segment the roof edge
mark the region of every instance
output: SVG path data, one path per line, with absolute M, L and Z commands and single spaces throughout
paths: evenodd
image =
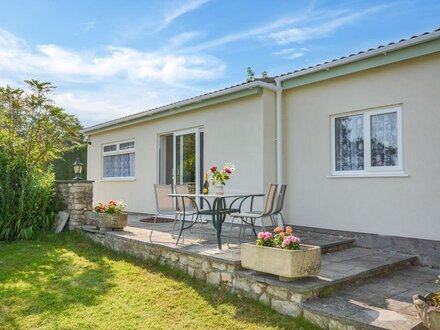
M 402 49 L 410 47 L 440 38 L 440 30 L 436 30 L 436 31 L 422 35 L 406 40 L 373 49 L 350 56 L 335 60 L 331 62 L 316 65 L 303 70 L 299 70 L 294 72 L 279 76 L 274 78 L 277 84 L 278 84 L 291 79 L 317 72 L 348 64 L 381 55 Z

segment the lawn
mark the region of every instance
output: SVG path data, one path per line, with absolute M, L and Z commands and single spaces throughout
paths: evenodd
M 292 318 L 278 314 L 267 307 L 249 299 L 229 294 L 225 290 L 204 284 L 181 273 L 157 264 L 141 262 L 129 256 L 116 253 L 93 243 L 87 239 L 75 234 L 65 234 L 56 236 L 47 236 L 35 241 L 24 241 L 9 243 L 0 243 L 0 329 L 317 329 L 301 318 Z

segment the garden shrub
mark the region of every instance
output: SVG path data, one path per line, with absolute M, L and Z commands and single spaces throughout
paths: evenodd
M 18 88 L 0 87 L 0 240 L 25 239 L 30 239 L 38 233 L 52 229 L 58 208 L 55 199 L 55 186 L 53 164 L 54 160 L 60 158 L 64 153 L 78 145 L 81 141 L 79 132 L 80 126 L 77 118 L 65 112 L 62 108 L 55 106 L 53 101 L 49 97 L 54 88 L 49 82 L 26 81 L 28 90 Z
M 55 184 L 53 171 L 49 168 L 45 173 L 35 166 L 27 164 L 25 160 L 19 158 L 15 159 L 10 159 L 5 152 L 0 151 L 0 240 L 23 239 L 30 239 L 40 232 L 51 230 L 53 227 L 55 215 L 58 210 L 58 204 L 55 198 Z

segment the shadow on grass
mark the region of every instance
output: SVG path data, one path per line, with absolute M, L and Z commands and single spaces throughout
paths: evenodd
M 90 243 L 78 238 L 74 235 L 63 234 L 57 237 L 51 235 L 36 241 L 27 242 L 21 241 L 4 244 L 0 252 L 0 299 L 3 303 L 4 312 L 0 314 L 5 314 L 8 318 L 8 309 L 23 315 L 28 315 L 46 313 L 50 314 L 62 312 L 67 309 L 73 304 L 80 304 L 86 306 L 90 306 L 98 304 L 102 296 L 115 285 L 108 283 L 112 276 L 112 272 L 109 266 L 95 249 L 90 249 Z
M 199 297 L 212 306 L 216 315 L 226 313 L 233 319 L 248 323 L 257 328 L 270 327 L 281 329 L 318 329 L 301 318 L 292 318 L 278 314 L 268 307 L 248 298 L 232 295 L 223 288 L 207 285 L 183 272 L 155 262 L 142 260 L 125 253 L 119 253 L 106 248 L 78 234 L 69 233 L 56 236 L 52 235 L 43 237 L 39 240 L 30 242 L 16 242 L 3 245 L 0 250 L 0 303 L 0 324 L 5 323 L 12 327 L 19 327 L 16 322 L 17 316 L 25 316 L 34 315 L 38 316 L 51 315 L 65 311 L 74 305 L 89 306 L 99 305 L 106 295 L 115 285 L 112 280 L 115 275 L 110 265 L 113 262 L 123 261 L 182 284 L 194 290 Z
M 104 248 L 108 257 L 114 260 L 123 260 L 131 263 L 150 272 L 183 284 L 184 286 L 192 288 L 199 296 L 217 311 L 217 313 L 223 313 L 222 308 L 226 305 L 233 306 L 234 310 L 233 318 L 240 321 L 253 324 L 256 328 L 271 327 L 278 329 L 295 329 L 312 330 L 320 329 L 301 317 L 291 317 L 279 314 L 270 308 L 270 307 L 250 298 L 230 293 L 223 287 L 207 284 L 202 281 L 190 276 L 187 273 L 156 261 L 142 259 L 124 252 L 116 252 L 108 248 Z M 101 245 L 90 240 L 90 243 L 102 249 Z

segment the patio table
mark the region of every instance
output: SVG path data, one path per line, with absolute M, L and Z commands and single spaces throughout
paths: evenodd
M 240 212 L 241 207 L 246 200 L 250 199 L 250 207 L 252 211 L 253 202 L 255 197 L 264 197 L 264 194 L 258 193 L 234 193 L 230 194 L 219 195 L 213 194 L 169 194 L 168 196 L 181 199 L 182 203 L 182 210 L 180 210 L 183 214 L 183 219 L 185 219 L 185 199 L 189 200 L 196 208 L 198 215 L 212 216 L 212 223 L 216 232 L 218 247 L 221 251 L 222 247 L 221 236 L 222 225 L 225 220 L 227 215 L 236 212 Z M 196 202 L 199 197 L 207 204 L 208 208 L 200 210 Z M 195 222 L 185 227 L 185 221 L 182 221 L 181 228 L 177 242 L 178 242 L 182 234 L 183 230 L 187 229 L 193 226 Z M 229 203 L 229 207 L 227 202 L 227 200 Z

